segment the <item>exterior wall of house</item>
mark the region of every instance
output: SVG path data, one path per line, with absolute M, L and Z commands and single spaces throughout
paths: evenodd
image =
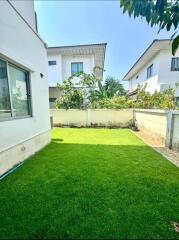
M 62 95 L 62 92 L 56 87 L 49 87 L 49 104 L 50 108 L 55 108 L 55 100 Z
M 86 73 L 90 74 L 93 72 L 94 64 L 94 55 L 72 56 L 64 56 L 60 54 L 48 54 L 48 61 L 56 61 L 56 65 L 52 65 L 48 66 L 49 85 L 50 86 L 56 86 L 58 82 L 59 83 L 63 83 L 61 82 L 71 76 L 71 63 L 74 62 L 83 62 L 83 71 Z M 76 78 L 76 81 L 80 80 Z
M 165 49 L 167 50 L 162 50 L 142 68 L 129 82 L 129 92 L 133 91 L 137 88 L 138 84 L 143 85 L 147 82 L 147 87 L 146 90 L 153 94 L 155 90 L 159 91 L 163 91 L 167 89 L 169 86 L 173 88 L 176 88 L 176 97 L 179 97 L 179 86 L 177 89 L 176 87 L 176 83 L 179 83 L 179 71 L 171 71 L 171 60 L 173 56 L 172 57 L 171 49 Z M 147 79 L 147 69 L 152 63 L 153 65 L 153 76 Z M 175 53 L 175 57 L 179 57 L 179 50 Z M 138 76 L 138 79 L 135 78 Z
M 56 61 L 56 65 L 52 65 L 48 66 L 48 76 L 49 86 L 53 86 L 56 87 L 57 85 L 57 83 L 61 83 L 63 78 L 62 60 L 62 56 L 59 54 L 48 54 L 48 61 Z
M 34 148 L 36 152 L 50 141 L 50 127 L 48 95 L 47 64 L 47 56 L 44 44 L 32 30 L 17 13 L 7 1 L 0 1 L 0 30 L 1 34 L 0 41 L 0 57 L 16 65 L 29 71 L 30 76 L 32 103 L 32 117 L 18 119 L 0 120 L 0 174 L 7 170 L 30 155 L 33 151 L 30 152 L 25 146 L 14 159 L 15 161 L 7 160 L 7 165 L 4 161 L 13 157 L 11 149 L 15 148 L 15 146 L 24 144 L 28 141 L 33 141 L 39 135 L 45 134 L 45 140 L 42 140 L 41 144 Z M 43 77 L 39 76 L 42 72 Z M 3 169 L 1 169 L 2 163 L 3 165 Z M 4 154 L 7 156 L 4 158 Z
M 12 4 L 16 9 L 22 16 L 30 25 L 36 32 L 36 23 L 34 7 L 34 1 L 20 0 L 21 1 L 14 0 L 10 0 L 10 1 Z
M 94 63 L 94 56 L 92 55 L 85 55 L 80 57 L 76 56 L 64 56 L 62 59 L 62 67 L 63 71 L 62 76 L 62 80 L 66 79 L 71 76 L 71 63 L 74 62 L 83 62 L 83 71 L 88 74 L 89 74 L 93 73 Z M 78 81 L 77 77 L 76 80 L 77 81 Z
M 146 82 L 147 83 L 147 87 L 146 90 L 152 93 L 156 91 L 154 90 L 158 90 L 159 91 L 158 77 L 159 67 L 159 55 L 157 55 L 149 61 L 134 77 L 129 81 L 129 90 L 130 92 L 136 90 L 136 88 L 139 86 L 137 85 L 144 86 Z M 153 76 L 147 79 L 147 68 L 153 64 Z M 138 79 L 137 77 L 138 75 Z
M 171 49 L 167 49 L 169 50 L 162 50 L 160 53 L 160 59 L 159 76 L 160 91 L 164 90 L 169 87 L 176 88 L 176 83 L 178 83 L 179 85 L 179 71 L 171 71 L 171 60 L 173 56 L 171 52 Z M 176 90 L 176 97 L 179 97 L 179 86 Z M 174 57 L 179 57 L 179 51 L 178 49 Z
M 22 162 L 30 156 L 34 154 L 48 144 L 51 137 L 51 135 L 50 131 L 48 131 L 43 133 L 36 135 L 38 136 L 33 136 L 33 137 L 8 149 L 8 152 L 7 150 L 0 152 L 0 176 L 13 167 Z
M 50 108 L 54 108 L 55 104 L 53 99 L 58 98 L 60 95 L 60 90 L 53 88 L 57 86 L 57 83 L 62 83 L 62 81 L 70 77 L 71 75 L 71 63 L 76 62 L 83 62 L 83 71 L 88 74 L 92 74 L 93 72 L 93 68 L 95 67 L 94 56 L 95 55 L 84 55 L 78 56 L 80 55 L 75 56 L 75 55 L 66 56 L 59 54 L 48 54 L 48 61 L 56 61 L 56 65 L 50 65 L 48 66 L 49 88 L 49 102 Z M 72 80 L 77 83 L 80 79 L 76 77 Z

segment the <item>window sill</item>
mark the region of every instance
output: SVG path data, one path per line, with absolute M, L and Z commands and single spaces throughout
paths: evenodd
M 8 118 L 0 119 L 0 122 L 11 121 L 15 120 L 19 120 L 24 119 L 33 118 L 33 116 L 28 115 L 30 116 L 16 117 L 12 117 Z

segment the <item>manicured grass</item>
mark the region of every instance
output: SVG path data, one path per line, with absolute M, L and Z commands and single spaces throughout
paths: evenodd
M 54 129 L 52 143 L 27 161 L 12 174 L 0 182 L 0 238 L 30 238 L 54 238 L 97 239 L 102 238 L 109 239 L 166 239 L 179 238 L 179 234 L 174 231 L 171 224 L 172 221 L 179 221 L 179 169 L 146 145 L 128 130 L 88 129 Z

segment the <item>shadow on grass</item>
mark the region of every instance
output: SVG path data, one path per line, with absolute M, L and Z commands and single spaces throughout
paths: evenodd
M 54 138 L 53 137 L 52 142 L 63 142 L 65 140 L 58 138 Z

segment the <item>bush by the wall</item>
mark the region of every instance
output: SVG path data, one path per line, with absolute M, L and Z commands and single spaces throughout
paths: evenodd
M 108 98 L 99 100 L 94 102 L 90 104 L 90 108 L 104 108 L 113 109 L 132 108 L 153 109 L 176 109 L 177 107 L 175 100 L 174 94 L 174 90 L 171 88 L 161 93 L 156 91 L 155 93 L 151 94 L 150 93 L 145 91 L 145 88 L 143 88 L 138 91 L 137 99 L 134 101 L 130 100 L 129 97 L 125 96 L 114 97 L 110 99 Z
M 131 108 L 132 106 L 132 100 L 131 100 L 126 96 L 117 96 L 119 97 L 107 98 L 103 99 L 96 101 L 95 101 L 89 105 L 90 108 L 97 109 L 103 109 L 105 108 L 110 109 L 114 109 Z
M 163 92 L 159 92 L 155 91 L 153 94 L 149 94 L 151 93 L 145 91 L 145 88 L 144 88 L 139 91 L 136 101 L 134 103 L 133 107 L 137 108 L 150 109 L 174 109 L 176 108 L 176 104 L 174 95 L 175 91 L 171 88 L 170 88 Z

